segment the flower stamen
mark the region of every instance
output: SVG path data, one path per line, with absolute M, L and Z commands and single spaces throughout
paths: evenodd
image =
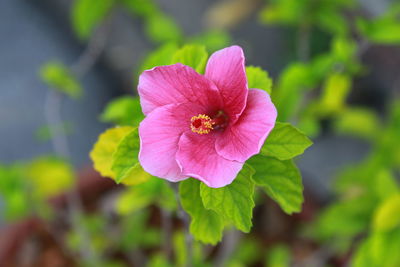
M 212 119 L 208 116 L 204 114 L 200 114 L 196 116 L 193 116 L 191 119 L 191 130 L 196 133 L 201 134 L 208 134 L 213 128 L 214 123 Z

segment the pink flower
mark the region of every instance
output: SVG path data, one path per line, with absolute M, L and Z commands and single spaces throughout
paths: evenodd
M 243 50 L 238 46 L 232 46 L 216 52 L 209 59 L 204 76 L 197 73 L 190 67 L 180 64 L 161 66 L 143 72 L 140 77 L 138 88 L 142 109 L 146 117 L 141 123 L 139 129 L 141 144 L 139 155 L 139 160 L 144 169 L 152 175 L 176 182 L 191 177 L 198 179 L 210 187 L 222 187 L 231 183 L 235 178 L 246 160 L 259 152 L 265 140 L 275 124 L 277 112 L 267 92 L 257 89 L 248 89 Z

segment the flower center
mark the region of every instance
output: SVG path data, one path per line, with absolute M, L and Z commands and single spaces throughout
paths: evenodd
M 191 119 L 191 130 L 196 133 L 201 134 L 206 134 L 210 132 L 213 128 L 213 123 L 210 117 L 206 115 L 202 114 L 198 114 L 200 115 L 194 116 Z
M 211 132 L 211 130 L 213 130 L 222 129 L 226 127 L 228 122 L 228 118 L 227 117 L 223 111 L 217 111 L 212 118 L 209 116 L 204 114 L 200 114 L 191 118 L 191 130 L 196 133 L 201 134 L 207 134 Z

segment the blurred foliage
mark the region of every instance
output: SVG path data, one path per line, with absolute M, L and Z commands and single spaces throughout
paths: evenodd
M 266 264 L 264 265 L 271 267 L 289 267 L 290 265 L 290 261 L 291 257 L 289 248 L 285 245 L 281 244 L 277 245 L 270 250 L 266 258 Z
M 49 87 L 49 88 L 57 90 L 65 94 L 74 99 L 81 97 L 83 93 L 82 87 L 70 69 L 65 65 L 59 62 L 51 61 L 42 66 L 40 71 L 40 75 L 42 79 Z
M 356 2 L 352 0 L 339 0 L 335 1 L 325 0 L 316 1 L 312 0 L 273 0 L 260 12 L 260 18 L 262 22 L 270 24 L 271 23 L 275 23 L 299 26 L 301 27 L 305 25 L 314 25 L 332 34 L 336 34 L 343 35 L 347 33 L 349 29 L 347 26 L 346 20 L 341 11 L 352 8 L 356 5 Z
M 356 25 L 361 34 L 367 38 L 371 42 L 379 44 L 390 44 L 388 45 L 400 44 L 400 4 L 393 2 L 392 6 L 387 10 L 389 11 L 380 16 L 371 20 L 365 19 L 361 17 L 357 19 Z
M 74 131 L 73 126 L 71 122 L 64 122 L 62 123 L 54 126 L 50 128 L 47 124 L 38 128 L 35 133 L 35 137 L 39 140 L 45 142 L 43 141 L 48 141 L 52 139 L 53 135 L 52 131 L 54 130 L 55 134 L 62 134 L 66 136 L 72 134 Z
M 94 30 L 102 21 L 111 10 L 114 4 L 115 0 L 104 0 L 100 1 L 92 0 L 75 0 L 74 3 L 71 14 L 72 24 L 78 38 L 83 40 L 88 39 Z
M 100 121 L 107 122 L 122 126 L 137 126 L 144 117 L 141 110 L 139 99 L 139 97 L 126 96 L 122 96 L 115 99 L 108 103 L 106 107 L 100 116 Z
M 5 203 L 4 212 L 6 220 L 14 221 L 32 215 L 36 215 L 47 218 L 51 215 L 48 203 L 48 199 L 68 190 L 73 186 L 74 178 L 74 173 L 73 169 L 69 163 L 62 159 L 51 156 L 42 156 L 26 162 L 17 163 L 10 165 L 0 165 L 0 195 Z

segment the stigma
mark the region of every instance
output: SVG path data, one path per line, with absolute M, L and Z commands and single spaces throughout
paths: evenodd
M 196 133 L 201 134 L 208 134 L 213 128 L 214 123 L 212 119 L 208 116 L 204 114 L 200 114 L 196 116 L 193 116 L 191 119 L 191 130 Z

